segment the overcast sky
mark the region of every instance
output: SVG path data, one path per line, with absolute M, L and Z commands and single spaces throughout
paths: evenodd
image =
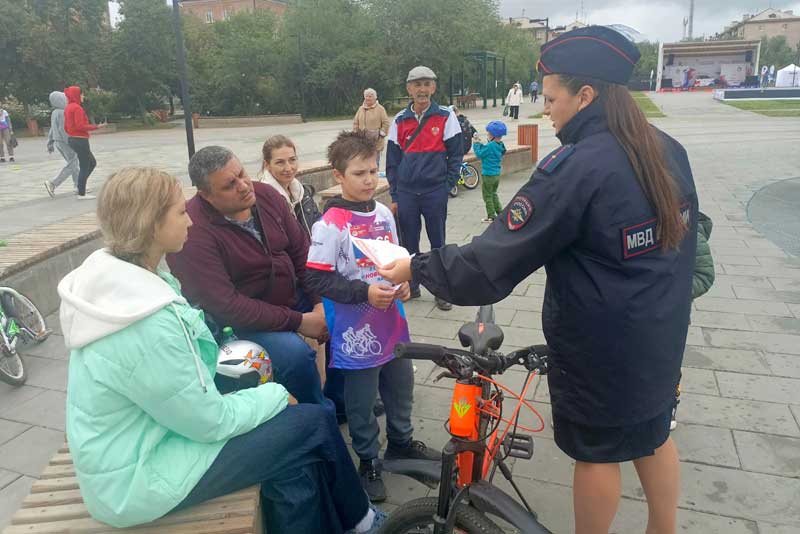
M 583 5 L 586 16 L 579 15 L 579 19 L 590 24 L 623 24 L 633 27 L 651 40 L 670 42 L 680 40 L 683 30 L 682 19 L 688 16 L 690 0 L 584 0 Z M 800 0 L 699 0 L 695 0 L 694 35 L 698 37 L 704 34 L 709 35 L 722 31 L 723 27 L 734 20 L 741 20 L 743 13 L 755 14 L 769 7 L 794 11 L 796 15 L 800 15 Z M 501 15 L 505 17 L 521 17 L 523 8 L 528 18 L 541 18 L 550 17 L 551 25 L 567 24 L 575 20 L 576 11 L 580 10 L 581 0 L 566 0 L 558 3 L 551 0 L 501 0 Z
M 683 29 L 682 21 L 689 13 L 690 0 L 583 0 L 584 15 L 579 13 L 579 19 L 592 24 L 625 24 L 634 28 L 650 39 L 667 42 L 681 40 Z M 743 13 L 755 14 L 769 7 L 794 10 L 796 15 L 800 15 L 800 0 L 713 0 L 695 0 L 694 36 L 712 35 L 720 31 L 733 20 L 741 20 Z M 581 7 L 581 0 L 564 0 L 559 3 L 549 0 L 501 0 L 501 16 L 514 17 L 522 16 L 523 9 L 528 18 L 551 18 L 551 26 L 572 23 Z M 116 12 L 116 7 L 112 1 L 112 17 Z

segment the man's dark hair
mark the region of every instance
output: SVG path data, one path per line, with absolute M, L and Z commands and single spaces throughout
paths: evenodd
M 329 145 L 327 152 L 327 158 L 332 167 L 344 175 L 348 162 L 356 157 L 360 157 L 364 158 L 375 157 L 377 152 L 377 140 L 373 138 L 369 138 L 366 131 L 361 130 L 357 131 L 343 131 L 339 134 L 334 142 Z
M 235 156 L 232 151 L 224 147 L 218 146 L 209 146 L 203 148 L 194 154 L 190 160 L 188 168 L 190 178 L 194 186 L 207 193 L 210 189 L 208 181 L 208 177 L 212 174 L 218 171 L 227 165 Z

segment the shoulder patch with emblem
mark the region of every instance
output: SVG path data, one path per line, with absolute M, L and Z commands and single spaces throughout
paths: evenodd
M 507 210 L 507 226 L 509 230 L 516 231 L 524 227 L 533 216 L 535 209 L 533 203 L 528 197 L 521 195 L 517 195 L 509 204 Z
M 552 173 L 573 153 L 575 148 L 573 144 L 567 144 L 555 150 L 543 158 L 538 164 L 537 169 L 543 173 L 548 175 Z

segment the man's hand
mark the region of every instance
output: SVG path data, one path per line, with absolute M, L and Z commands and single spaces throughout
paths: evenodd
M 50 155 L 51 154 L 54 152 L 54 147 L 52 144 L 48 144 L 47 147 L 47 151 Z
M 298 402 L 294 396 L 290 394 L 288 394 L 288 405 L 297 405 L 298 403 Z
M 304 336 L 316 339 L 324 339 L 328 334 L 327 327 L 324 315 L 321 310 L 318 312 L 316 306 L 314 311 L 308 313 L 304 313 L 298 332 Z
M 373 307 L 384 310 L 390 306 L 394 300 L 395 296 L 395 290 L 389 284 L 370 284 L 368 291 L 368 301 Z
M 411 294 L 410 285 L 408 282 L 404 282 L 395 292 L 395 298 L 399 299 L 402 302 L 406 302 L 410 300 Z
M 405 258 L 394 261 L 383 268 L 378 268 L 378 273 L 386 280 L 394 284 L 399 284 L 405 282 L 410 282 L 412 278 L 411 265 L 411 258 Z

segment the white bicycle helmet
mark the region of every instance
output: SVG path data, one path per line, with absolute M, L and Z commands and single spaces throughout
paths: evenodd
M 273 375 L 272 368 L 272 363 L 266 350 L 261 346 L 253 342 L 241 340 L 236 340 L 219 345 L 217 373 L 230 378 L 238 379 L 249 373 L 257 373 L 259 377 L 258 383 L 263 384 L 271 380 Z

